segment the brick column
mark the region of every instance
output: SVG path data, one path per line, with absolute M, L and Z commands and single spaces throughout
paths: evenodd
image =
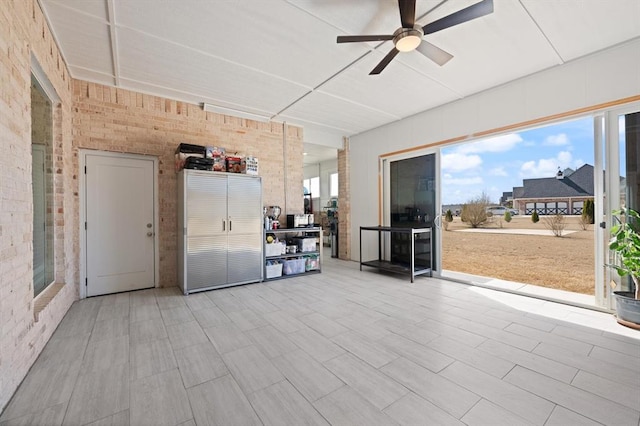
M 339 184 L 338 207 L 339 214 L 338 219 L 339 244 L 338 257 L 344 260 L 351 260 L 351 224 L 350 201 L 350 161 L 349 140 L 345 136 L 344 141 L 344 149 L 338 151 L 338 176 Z

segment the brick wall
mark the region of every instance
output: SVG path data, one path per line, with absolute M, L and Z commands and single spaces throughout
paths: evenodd
M 338 258 L 345 260 L 351 260 L 351 219 L 350 174 L 350 160 L 349 141 L 345 137 L 344 145 L 344 149 L 338 150 L 339 198 L 338 196 L 339 216 L 338 230 L 339 234 L 339 249 Z
M 71 166 L 71 90 L 69 74 L 35 0 L 2 0 L 0 10 L 0 128 L 2 152 L 0 171 L 0 409 L 4 407 L 77 295 L 78 289 L 76 275 L 78 256 L 72 241 L 65 233 L 65 225 L 74 227 L 73 194 L 70 190 L 73 173 Z M 34 318 L 32 239 L 33 240 L 31 170 L 31 55 L 37 60 L 60 99 L 60 103 L 54 107 L 53 151 L 55 196 L 54 200 L 56 277 L 58 293 L 40 314 L 37 323 Z
M 174 285 L 176 281 L 176 188 L 173 155 L 176 146 L 181 142 L 223 146 L 229 151 L 258 156 L 260 163 L 260 173 L 263 178 L 265 205 L 281 205 L 284 211 L 302 211 L 302 139 L 302 129 L 277 123 L 263 123 L 204 112 L 197 106 L 133 92 L 72 80 L 44 19 L 36 0 L 0 0 L 0 131 L 3 154 L 0 159 L 0 409 L 3 409 L 72 303 L 78 298 L 79 266 L 79 196 L 78 149 L 82 148 L 152 155 L 159 158 L 160 250 L 161 285 Z M 42 305 L 42 298 L 33 298 L 33 225 L 31 175 L 31 58 L 33 54 L 61 101 L 53 106 L 53 154 L 52 158 L 55 267 L 56 295 L 42 293 L 51 299 L 35 318 L 34 305 Z
M 259 173 L 263 179 L 263 205 L 280 205 L 285 215 L 286 211 L 302 211 L 303 150 L 302 129 L 277 123 L 265 123 L 212 113 L 204 112 L 199 106 L 167 99 L 82 81 L 74 81 L 74 153 L 79 149 L 88 149 L 149 155 L 159 158 L 159 212 L 160 286 L 175 286 L 177 282 L 176 187 L 176 175 L 174 165 L 175 148 L 182 142 L 223 147 L 230 153 L 256 156 L 259 160 Z M 74 170 L 77 169 L 78 156 L 74 155 Z M 78 190 L 75 181 L 74 192 Z

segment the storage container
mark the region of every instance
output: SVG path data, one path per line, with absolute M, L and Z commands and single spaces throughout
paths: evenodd
M 282 276 L 283 267 L 283 263 L 274 263 L 270 264 L 266 264 L 266 279 L 274 278 Z
M 226 158 L 223 156 L 214 156 L 213 158 L 212 156 L 213 162 L 213 171 L 221 172 L 225 172 L 226 170 Z
M 175 155 L 175 167 L 176 173 L 183 169 L 184 169 L 185 163 L 188 157 L 205 158 L 206 154 L 206 149 L 204 146 L 184 143 L 182 143 L 176 148 Z
M 312 255 L 307 257 L 306 256 L 305 270 L 307 271 L 318 270 L 320 262 L 319 261 L 319 256 L 317 255 Z
M 226 166 L 227 172 L 232 173 L 241 173 L 242 171 L 242 158 L 237 156 L 227 156 L 226 159 Z
M 268 257 L 275 256 L 279 256 L 283 253 L 284 255 L 283 250 L 286 251 L 286 247 L 284 244 L 280 243 L 274 243 L 268 244 L 269 243 L 265 244 L 265 256 Z
M 316 238 L 314 237 L 296 237 L 292 240 L 294 240 L 298 246 L 298 251 L 301 252 L 311 252 L 316 251 Z
M 223 159 L 226 155 L 226 149 L 221 147 L 211 146 L 207 146 L 206 149 L 206 158 L 223 157 Z
M 306 261 L 303 257 L 299 259 L 289 259 L 284 261 L 283 272 L 284 275 L 290 275 L 304 273 Z
M 205 158 L 199 158 L 191 156 L 186 159 L 184 165 L 184 169 L 200 170 L 204 170 L 209 171 L 213 170 L 214 163 L 213 159 Z

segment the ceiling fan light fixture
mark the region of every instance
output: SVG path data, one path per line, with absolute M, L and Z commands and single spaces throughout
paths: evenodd
M 402 28 L 397 31 L 394 35 L 393 41 L 396 49 L 401 52 L 409 52 L 415 50 L 420 44 L 422 40 L 423 33 L 420 27 L 416 26 L 415 28 Z

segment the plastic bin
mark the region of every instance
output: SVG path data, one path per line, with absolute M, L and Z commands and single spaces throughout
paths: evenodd
M 314 255 L 306 257 L 305 268 L 306 271 L 318 270 L 319 268 L 319 256 L 317 255 Z
M 266 279 L 274 278 L 282 276 L 283 268 L 283 264 L 281 263 L 274 263 L 272 264 L 267 264 L 266 267 Z
M 268 257 L 275 256 L 279 256 L 283 254 L 286 250 L 286 246 L 284 244 L 280 243 L 276 243 L 268 244 L 269 243 L 265 244 L 265 256 Z
M 298 246 L 298 251 L 301 252 L 311 252 L 316 251 L 316 238 L 314 237 L 295 237 L 294 240 Z
M 304 273 L 305 269 L 306 260 L 303 258 L 299 259 L 289 259 L 284 261 L 283 270 L 283 275 L 290 275 Z

